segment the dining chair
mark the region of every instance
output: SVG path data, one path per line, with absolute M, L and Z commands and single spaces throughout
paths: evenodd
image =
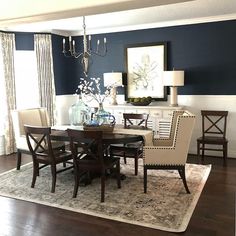
M 143 152 L 143 141 L 138 141 L 140 142 L 121 144 L 116 144 L 110 145 L 110 155 L 113 156 L 124 157 L 124 162 L 126 165 L 126 158 L 133 158 L 135 163 L 135 175 L 139 174 L 138 173 L 138 158 L 142 158 Z M 124 123 L 124 128 L 127 129 L 148 129 L 147 125 L 149 114 L 143 114 L 127 113 L 123 113 Z
M 49 165 L 51 169 L 52 181 L 51 192 L 54 193 L 56 184 L 56 174 L 67 170 L 73 168 L 73 164 L 72 160 L 72 156 L 71 152 L 63 149 L 53 149 L 51 138 L 50 134 L 51 134 L 51 127 L 44 127 L 24 125 L 26 138 L 29 150 L 32 156 L 33 164 L 33 175 L 32 180 L 31 187 L 34 188 L 37 176 L 39 176 L 39 170 Z M 64 167 L 57 170 L 57 165 L 62 163 Z M 70 166 L 65 167 L 64 163 L 70 163 Z
M 103 131 L 88 131 L 68 129 L 67 130 L 70 142 L 70 147 L 72 152 L 74 167 L 75 182 L 73 194 L 74 199 L 77 195 L 81 174 L 87 173 L 89 178 L 91 173 L 92 172 L 99 173 L 101 181 L 101 202 L 105 202 L 105 184 L 106 174 L 108 170 L 113 170 L 116 175 L 117 184 L 118 188 L 121 188 L 120 173 L 120 159 L 117 157 L 110 157 L 104 154 L 105 152 L 102 140 L 103 135 Z
M 173 143 L 168 146 L 160 146 L 155 144 L 152 146 L 144 146 L 143 149 L 144 174 L 144 193 L 148 192 L 147 191 L 147 176 L 148 170 L 153 170 L 166 169 L 177 170 L 183 182 L 186 192 L 190 193 L 189 189 L 187 185 L 186 177 L 185 172 L 185 166 L 188 154 L 189 147 L 191 139 L 195 121 L 195 115 L 194 115 L 187 111 L 186 110 L 183 114 L 178 116 L 176 122 L 176 130 L 175 128 Z
M 205 151 L 222 151 L 223 153 L 223 164 L 225 165 L 227 164 L 228 142 L 228 138 L 227 140 L 226 135 L 227 121 L 228 111 L 210 110 L 201 110 L 202 124 L 202 136 L 197 139 L 197 154 L 199 158 L 200 156 L 200 151 L 202 152 L 201 155 L 201 162 L 204 163 Z
M 31 154 L 27 144 L 25 133 L 24 125 L 39 126 L 49 126 L 49 120 L 48 113 L 46 108 L 41 107 L 39 108 L 22 109 L 16 110 L 12 110 L 11 113 L 13 123 L 14 135 L 16 144 L 17 154 L 17 170 L 20 170 L 22 153 L 29 154 Z M 52 145 L 54 149 L 64 149 L 65 151 L 65 143 L 60 141 L 52 141 Z

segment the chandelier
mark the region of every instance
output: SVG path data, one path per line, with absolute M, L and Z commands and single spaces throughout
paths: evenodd
M 101 57 L 105 56 L 107 51 L 106 43 L 106 39 L 104 36 L 103 43 L 100 43 L 100 40 L 97 40 L 96 48 L 95 52 L 93 49 L 92 51 L 91 42 L 91 36 L 90 34 L 87 38 L 86 31 L 85 18 L 83 15 L 83 51 L 81 52 L 77 52 L 76 49 L 76 45 L 75 40 L 73 40 L 71 36 L 69 36 L 69 40 L 67 44 L 68 45 L 69 45 L 67 50 L 66 47 L 66 40 L 67 39 L 63 38 L 63 47 L 62 54 L 63 52 L 64 56 L 69 57 L 80 58 L 83 69 L 83 71 L 86 77 L 87 77 L 89 66 L 89 65 L 91 61 L 91 57 L 93 54 Z

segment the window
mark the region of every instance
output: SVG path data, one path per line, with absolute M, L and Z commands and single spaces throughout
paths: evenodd
M 35 51 L 24 51 L 20 50 L 22 51 L 15 51 L 15 59 L 14 57 L 15 65 L 15 75 L 16 97 L 16 103 L 17 109 L 23 109 L 28 108 L 39 107 L 39 91 L 38 86 L 37 67 Z

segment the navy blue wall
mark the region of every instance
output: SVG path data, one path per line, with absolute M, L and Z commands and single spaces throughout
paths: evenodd
M 34 34 L 32 33 L 17 32 L 16 34 L 15 32 L 15 42 L 16 50 L 34 50 Z
M 111 33 L 92 36 L 96 43 L 96 39 L 106 37 L 107 41 L 108 51 L 105 57 L 100 57 L 94 56 L 92 65 L 90 66 L 89 77 L 101 77 L 104 72 L 118 71 L 122 72 L 126 72 L 125 57 L 125 46 L 130 44 L 156 42 L 167 42 L 167 69 L 171 70 L 172 68 L 185 70 L 185 86 L 178 89 L 179 94 L 188 95 L 236 95 L 236 21 L 219 22 L 180 26 L 141 30 L 127 32 Z M 58 95 L 65 94 L 73 94 L 75 91 L 79 82 L 79 78 L 83 76 L 80 63 L 78 59 L 65 58 L 61 53 L 62 47 L 62 37 L 53 34 L 53 45 L 54 69 L 56 84 L 56 91 Z M 82 50 L 82 37 L 76 37 L 76 44 L 80 45 L 80 50 Z

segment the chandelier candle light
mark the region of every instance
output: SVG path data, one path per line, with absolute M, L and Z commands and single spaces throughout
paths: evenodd
M 165 86 L 170 86 L 170 93 L 171 99 L 170 106 L 178 106 L 178 102 L 177 97 L 178 96 L 177 91 L 177 87 L 180 86 L 184 86 L 184 71 L 180 70 L 174 70 L 172 71 L 164 71 L 163 77 L 163 81 Z
M 91 58 L 92 54 L 99 56 L 105 56 L 107 51 L 107 47 L 106 45 L 107 41 L 105 37 L 104 36 L 103 42 L 103 46 L 101 51 L 100 48 L 100 40 L 97 40 L 97 42 L 96 51 L 93 51 L 91 47 L 91 36 L 90 34 L 87 38 L 86 31 L 85 17 L 83 15 L 83 52 L 76 52 L 76 46 L 75 39 L 74 41 L 70 35 L 69 38 L 68 44 L 69 46 L 67 51 L 66 48 L 66 40 L 67 39 L 63 38 L 63 48 L 62 53 L 67 57 L 81 58 L 81 63 L 83 67 L 83 71 L 86 77 L 87 77 L 89 66 L 90 60 L 90 56 Z M 88 37 L 88 41 L 87 39 Z
M 111 100 L 110 104 L 113 105 L 118 105 L 116 96 L 117 92 L 116 88 L 120 86 L 123 86 L 122 79 L 122 73 L 120 72 L 112 72 L 110 73 L 105 73 L 103 74 L 104 82 L 104 87 L 108 87 L 111 88 L 110 94 Z

